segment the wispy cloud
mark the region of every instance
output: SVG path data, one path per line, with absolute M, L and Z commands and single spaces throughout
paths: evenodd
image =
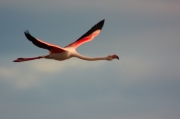
M 105 62 L 87 63 L 87 61 L 81 61 L 83 60 L 73 58 L 73 59 L 62 62 L 63 61 L 59 61 L 43 60 L 35 61 L 23 63 L 18 65 L 18 63 L 12 67 L 1 67 L 0 70 L 0 74 L 2 78 L 1 80 L 7 81 L 12 84 L 15 88 L 23 89 L 37 87 L 45 80 L 44 77 L 49 74 L 60 75 L 64 72 L 68 72 L 70 73 L 72 71 L 71 68 L 74 67 L 73 69 L 77 70 L 80 72 L 81 72 L 85 69 L 93 67 L 101 67 Z
M 38 86 L 39 82 L 38 76 L 36 76 L 35 72 L 31 71 L 28 71 L 28 69 L 27 71 L 28 67 L 24 66 L 26 67 L 22 67 L 16 68 L 18 67 L 12 67 L 6 68 L 8 67 L 3 67 L 0 69 L 1 81 L 4 82 L 9 82 L 7 83 L 11 84 L 11 86 L 17 89 L 22 89 L 31 88 L 35 86 L 35 87 Z M 21 70 L 20 68 L 24 69 L 26 69 L 27 70 L 25 70 Z

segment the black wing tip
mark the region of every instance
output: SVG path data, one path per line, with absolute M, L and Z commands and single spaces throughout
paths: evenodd
M 103 22 L 104 24 L 105 20 L 105 19 L 104 19 L 99 22 Z
M 25 35 L 30 34 L 28 30 L 25 30 L 24 33 Z
M 28 32 L 30 31 L 26 30 L 25 29 L 24 33 L 27 39 L 31 41 L 33 40 L 31 39 L 36 39 Z
M 105 20 L 104 18 L 103 20 L 102 20 L 95 25 L 96 27 L 97 25 L 98 29 L 100 29 L 101 30 L 104 24 Z

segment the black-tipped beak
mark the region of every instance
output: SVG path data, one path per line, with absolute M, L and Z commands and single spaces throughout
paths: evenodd
M 117 55 L 116 58 L 117 59 L 119 60 L 119 57 Z
M 112 55 L 112 58 L 115 59 L 115 58 L 119 60 L 119 57 L 116 55 Z

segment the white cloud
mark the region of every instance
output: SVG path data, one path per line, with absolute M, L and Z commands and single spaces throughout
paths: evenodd
M 43 59 L 29 62 L 17 63 L 14 65 L 10 67 L 1 67 L 0 70 L 0 74 L 2 78 L 1 80 L 8 82 L 13 86 L 18 89 L 23 89 L 37 87 L 41 86 L 41 84 L 47 79 L 43 79 L 47 76 L 50 75 L 60 75 L 64 73 L 68 75 L 72 73 L 73 69 L 72 71 L 71 68 L 74 69 L 79 70 L 77 71 L 81 72 L 85 69 L 95 67 L 101 67 L 104 63 L 103 61 L 95 62 L 84 61 L 76 58 L 72 58 L 72 59 L 65 61 L 61 61 L 49 60 Z
M 36 77 L 36 73 L 32 71 L 32 72 L 27 71 L 29 70 L 25 70 L 29 67 L 26 66 L 22 67 L 21 65 L 20 67 L 16 68 L 18 67 L 3 67 L 0 69 L 1 81 L 7 82 L 13 86 L 17 89 L 22 89 L 31 88 L 35 86 L 35 87 L 39 85 L 39 81 L 37 75 Z

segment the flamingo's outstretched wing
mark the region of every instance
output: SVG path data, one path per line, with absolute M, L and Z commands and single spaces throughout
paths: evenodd
M 64 49 L 58 46 L 51 44 L 48 43 L 33 37 L 29 32 L 28 30 L 24 32 L 25 35 L 27 39 L 33 43 L 35 45 L 40 48 L 46 49 L 50 51 L 51 52 L 55 52 L 53 53 L 57 52 L 55 53 L 66 51 Z
M 104 21 L 106 20 L 103 20 L 99 22 L 95 25 L 88 31 L 77 40 L 76 41 L 72 43 L 65 47 L 75 47 L 76 48 L 82 44 L 86 42 L 88 42 L 94 39 L 100 32 L 104 24 Z

